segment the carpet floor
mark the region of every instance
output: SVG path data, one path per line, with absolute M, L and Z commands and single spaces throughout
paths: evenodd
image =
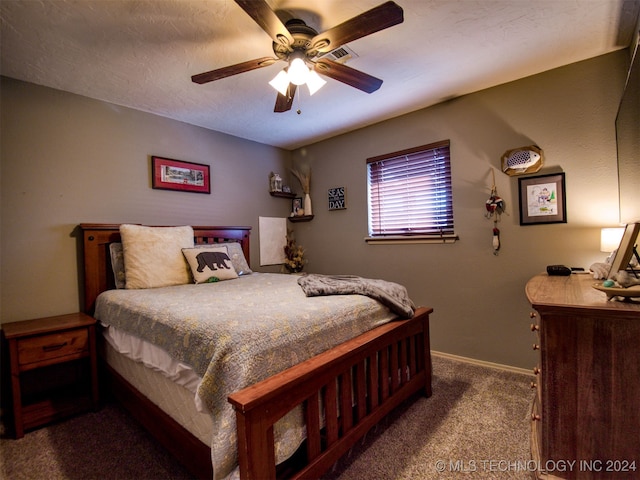
M 534 394 L 529 387 L 530 376 L 470 364 L 465 362 L 433 356 L 433 395 L 429 398 L 418 397 L 407 401 L 370 432 L 324 476 L 325 480 L 403 480 L 464 478 L 491 479 L 531 479 L 533 466 L 529 449 L 530 409 Z M 27 433 L 22 439 L 0 438 L 0 477 L 9 480 L 35 479 L 68 480 L 110 479 L 129 480 L 189 479 L 188 473 L 132 419 L 117 404 L 107 403 L 97 412 L 92 412 Z

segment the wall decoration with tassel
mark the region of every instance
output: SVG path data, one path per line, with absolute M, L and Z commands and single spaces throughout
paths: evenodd
M 491 169 L 493 182 L 489 199 L 485 203 L 486 212 L 485 215 L 487 219 L 493 220 L 493 231 L 492 244 L 494 251 L 492 252 L 497 256 L 500 248 L 500 231 L 497 226 L 501 214 L 504 213 L 504 200 L 498 195 L 495 183 L 495 174 L 493 169 Z

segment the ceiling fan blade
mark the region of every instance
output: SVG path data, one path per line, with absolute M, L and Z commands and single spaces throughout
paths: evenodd
M 388 1 L 345 22 L 315 36 L 310 42 L 311 46 L 307 51 L 324 53 L 355 40 L 403 22 L 403 9 L 392 1 Z
M 283 95 L 280 93 L 278 93 L 275 106 L 274 108 L 274 112 L 280 113 L 288 111 L 291 109 L 294 97 L 296 92 L 297 87 L 294 83 L 289 83 L 287 95 Z
M 368 93 L 372 93 L 380 88 L 383 82 L 382 80 L 365 73 L 344 65 L 325 58 L 323 58 L 315 62 L 315 71 L 329 77 Z
M 282 22 L 275 13 L 264 0 L 236 0 L 234 1 L 272 38 L 274 42 L 288 46 L 292 44 L 294 40 L 290 33 Z
M 191 78 L 194 83 L 202 84 L 234 75 L 271 65 L 277 61 L 277 58 L 265 57 L 256 59 L 229 66 L 192 76 Z

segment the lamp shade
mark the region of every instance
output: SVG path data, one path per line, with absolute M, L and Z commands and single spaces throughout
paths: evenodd
M 286 95 L 289 84 L 289 78 L 287 73 L 285 70 L 281 70 L 269 83 L 270 85 L 283 95 Z
M 288 70 L 288 74 L 290 82 L 296 85 L 301 85 L 306 83 L 309 74 L 309 70 L 304 61 L 300 58 L 294 58 L 291 62 Z
M 311 96 L 312 95 L 319 90 L 322 86 L 326 84 L 326 81 L 318 75 L 315 71 L 311 70 L 308 74 L 306 83 Z
M 619 246 L 624 232 L 624 228 L 620 227 L 621 228 L 605 228 L 601 229 L 601 238 L 600 251 L 610 253 L 617 249 Z

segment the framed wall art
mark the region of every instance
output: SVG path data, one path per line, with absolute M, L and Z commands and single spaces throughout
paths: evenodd
M 210 170 L 208 165 L 154 156 L 152 156 L 152 188 L 157 189 L 172 190 L 210 194 Z
M 558 173 L 531 177 L 519 177 L 520 225 L 529 225 L 559 223 L 567 223 L 566 212 L 565 173 Z
M 342 186 L 343 187 L 335 187 L 328 189 L 328 210 L 335 210 L 346 209 L 346 188 Z

